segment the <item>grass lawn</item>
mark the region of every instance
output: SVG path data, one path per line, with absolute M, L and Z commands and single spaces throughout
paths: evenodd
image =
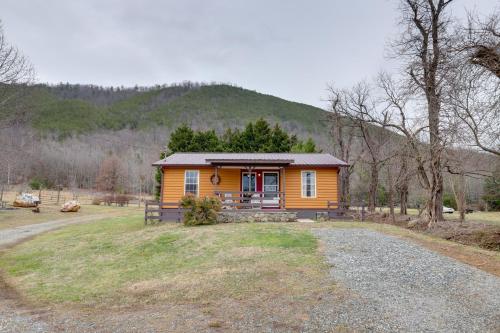
M 64 213 L 60 212 L 60 205 L 42 205 L 40 207 L 40 213 L 33 213 L 31 208 L 22 208 L 11 210 L 0 210 L 0 230 L 26 225 L 33 224 L 42 223 L 53 220 L 57 220 L 71 218 L 80 216 L 97 214 L 118 213 L 125 211 L 139 211 L 138 207 L 123 207 L 87 205 L 82 206 L 79 212 L 75 213 Z
M 93 223 L 72 226 L 37 237 L 33 240 L 17 246 L 0 256 L 0 267 L 9 283 L 13 285 L 32 301 L 99 306 L 123 306 L 163 302 L 207 302 L 220 300 L 225 298 L 240 299 L 262 295 L 269 297 L 273 295 L 286 295 L 297 301 L 304 299 L 331 284 L 322 283 L 326 277 L 326 266 L 318 250 L 317 241 L 309 231 L 292 225 L 278 224 L 229 224 L 201 227 L 186 227 L 176 224 L 169 224 L 145 227 L 140 215 L 123 218 L 115 218 Z

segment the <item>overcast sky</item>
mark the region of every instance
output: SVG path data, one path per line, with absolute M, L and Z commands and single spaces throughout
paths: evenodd
M 312 1 L 230 0 L 126 1 L 87 0 L 83 1 L 51 0 L 1 0 L 0 15 L 7 38 L 29 57 L 36 68 L 38 81 L 54 83 L 64 82 L 119 86 L 148 85 L 179 82 L 187 80 L 205 82 L 225 82 L 292 100 L 324 107 L 325 87 L 328 82 L 334 82 L 338 87 L 347 86 L 363 78 L 371 78 L 383 67 L 387 68 L 391 66 L 384 57 L 384 49 L 389 39 L 397 34 L 397 0 L 322 0 Z M 474 8 L 481 13 L 488 13 L 498 4 L 498 0 L 457 0 L 453 10 L 456 15 L 462 16 L 466 8 Z

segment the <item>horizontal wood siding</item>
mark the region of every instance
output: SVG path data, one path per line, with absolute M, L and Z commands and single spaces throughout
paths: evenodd
M 286 208 L 317 208 L 326 209 L 328 201 L 338 201 L 337 190 L 337 168 L 286 168 L 285 173 L 286 185 L 283 189 L 283 177 L 280 177 L 281 191 L 285 190 L 286 200 Z M 215 191 L 240 191 L 241 173 L 240 169 L 219 169 L 219 174 L 221 181 L 219 185 L 215 186 L 211 184 L 210 178 L 215 172 L 214 167 L 164 167 L 163 188 L 163 202 L 176 202 L 180 200 L 184 194 L 184 176 L 185 170 L 200 170 L 199 189 L 200 197 L 207 196 L 213 196 Z M 315 170 L 317 187 L 316 192 L 316 198 L 301 198 L 301 170 Z
M 213 196 L 215 190 L 226 191 L 240 191 L 240 169 L 219 169 L 218 173 L 221 180 L 219 185 L 217 186 L 212 185 L 210 178 L 215 173 L 215 169 L 212 167 L 164 167 L 163 188 L 163 202 L 176 202 L 180 200 L 184 194 L 184 178 L 185 170 L 199 170 L 199 193 L 200 197 L 209 196 Z
M 327 201 L 337 201 L 337 168 L 286 168 L 286 187 L 285 191 L 286 199 L 286 208 L 327 208 Z M 305 171 L 308 170 L 316 171 L 316 198 L 301 198 L 301 171 Z

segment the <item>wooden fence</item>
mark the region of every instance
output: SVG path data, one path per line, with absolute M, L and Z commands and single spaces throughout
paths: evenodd
M 74 190 L 76 191 L 63 190 L 59 191 L 55 190 L 32 190 L 26 191 L 21 189 L 17 190 L 0 190 L 0 201 L 8 204 L 12 204 L 16 197 L 21 192 L 26 193 L 30 193 L 39 197 L 43 205 L 61 205 L 70 200 L 77 200 L 80 204 L 85 205 L 93 204 L 94 199 L 98 198 L 103 199 L 114 195 L 101 192 L 96 192 L 84 190 Z M 134 195 L 127 195 L 128 199 L 127 200 L 126 205 L 135 205 L 142 206 L 145 201 L 153 199 L 151 195 L 141 195 L 141 197 Z M 122 204 L 122 200 L 111 200 L 111 204 Z M 101 201 L 105 203 L 106 199 Z
M 334 219 L 349 219 L 352 217 L 348 215 L 355 215 L 359 214 L 359 220 L 364 221 L 367 215 L 366 205 L 364 201 L 356 203 L 352 202 L 348 206 L 348 204 L 344 202 L 328 201 L 327 206 L 328 204 L 328 214 L 329 218 Z
M 159 222 L 163 222 L 167 221 L 174 222 L 180 222 L 183 220 L 184 208 L 180 207 L 179 202 L 165 202 L 161 203 L 157 201 L 147 200 L 145 202 L 145 209 L 144 224 L 153 224 Z

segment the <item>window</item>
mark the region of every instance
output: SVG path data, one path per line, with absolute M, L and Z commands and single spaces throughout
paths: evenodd
M 252 172 L 253 173 L 243 173 L 242 184 L 242 191 L 245 192 L 255 192 L 256 190 L 256 174 Z
M 316 196 L 316 172 L 314 171 L 302 171 L 302 197 L 305 198 L 315 198 Z
M 186 194 L 190 193 L 196 196 L 200 195 L 199 194 L 199 171 L 197 170 L 186 170 L 185 172 L 184 187 L 184 194 Z

